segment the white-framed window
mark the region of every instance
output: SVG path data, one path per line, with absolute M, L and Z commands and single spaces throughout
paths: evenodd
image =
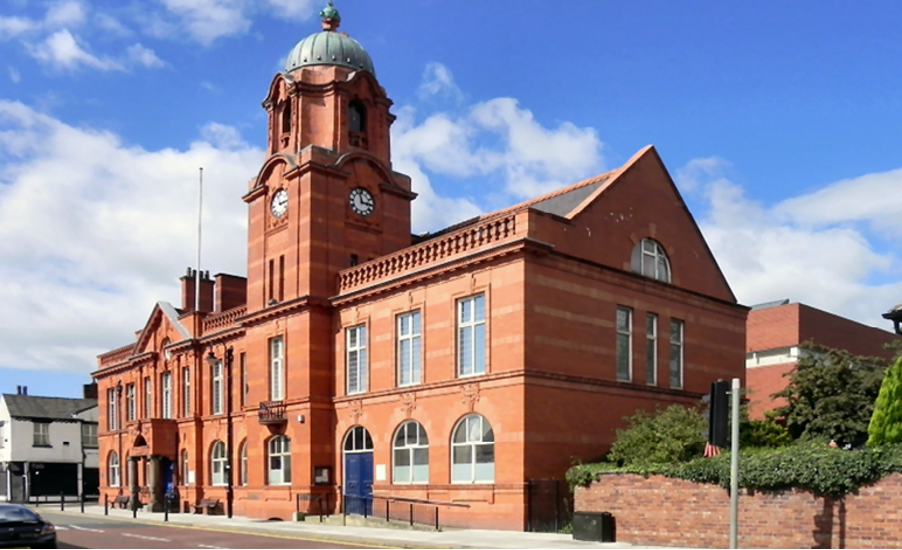
M 240 445 L 239 454 L 239 485 L 246 486 L 248 482 L 248 470 L 247 447 L 247 442 L 246 440 Z
M 107 426 L 109 431 L 113 431 L 118 429 L 117 402 L 116 388 L 111 388 L 107 390 Z
M 482 374 L 486 373 L 486 327 L 485 294 L 480 294 L 458 300 L 457 305 L 457 341 L 458 377 Z
M 82 446 L 86 448 L 98 448 L 98 425 L 94 423 L 86 423 L 81 423 L 81 434 Z
M 190 467 L 189 462 L 189 455 L 187 449 L 183 449 L 181 452 L 181 468 L 180 477 L 181 485 L 188 486 L 189 482 L 189 471 Z
M 274 401 L 280 401 L 284 399 L 284 345 L 282 336 L 270 339 L 270 399 Z
M 619 306 L 616 311 L 616 343 L 615 348 L 616 380 L 628 382 L 632 380 L 632 311 L 630 308 Z
M 682 389 L 683 385 L 683 369 L 684 361 L 683 357 L 684 349 L 684 322 L 677 319 L 671 319 L 670 324 L 670 387 L 676 389 Z
M 658 323 L 658 316 L 653 313 L 648 313 L 646 319 L 646 383 L 649 385 L 657 385 L 657 345 Z
M 346 337 L 346 361 L 347 393 L 350 394 L 365 392 L 367 387 L 367 354 L 366 325 L 358 325 L 360 326 L 350 327 L 345 329 Z
M 144 394 L 145 392 L 144 401 L 144 418 L 152 418 L 153 399 L 151 377 L 144 377 Z
M 398 364 L 398 384 L 402 386 L 421 383 L 421 314 L 419 310 L 397 316 Z
M 161 376 L 162 404 L 162 418 L 167 419 L 172 418 L 172 397 L 171 372 L 164 372 Z
M 276 436 L 269 440 L 268 445 L 268 485 L 287 485 L 291 483 L 291 465 L 290 438 L 283 436 Z
M 347 433 L 343 447 L 344 452 L 365 452 L 373 450 L 373 442 L 370 434 L 367 429 L 362 426 L 355 426 Z
M 212 397 L 211 402 L 212 410 L 212 414 L 222 414 L 223 410 L 223 366 L 221 360 L 217 360 L 213 365 L 211 369 L 211 389 Z
M 50 422 L 33 422 L 33 446 L 50 446 L 50 436 L 49 432 Z
M 655 240 L 648 238 L 644 238 L 634 247 L 631 258 L 631 269 L 635 272 L 647 277 L 669 283 L 671 280 L 671 274 L 669 261 L 663 247 Z
M 191 416 L 192 412 L 191 407 L 191 376 L 190 367 L 182 367 L 182 393 L 183 417 Z
M 226 474 L 228 459 L 225 444 L 221 441 L 217 441 L 212 445 L 211 460 L 211 484 L 215 486 L 222 486 L 227 484 Z
M 136 403 L 136 388 L 134 383 L 126 384 L 126 415 L 127 421 L 133 421 L 137 418 Z
M 415 421 L 407 421 L 400 426 L 395 435 L 393 443 L 393 459 L 392 482 L 396 484 L 429 483 L 429 444 L 426 432 L 422 425 Z
M 485 418 L 477 414 L 470 414 L 459 421 L 452 434 L 451 453 L 451 461 L 452 465 L 451 478 L 452 483 L 494 483 L 494 437 L 491 425 Z
M 241 380 L 242 387 L 241 396 L 241 407 L 247 406 L 248 402 L 248 392 L 249 390 L 247 376 L 247 370 L 246 353 L 242 352 L 239 357 Z
M 108 482 L 110 487 L 120 487 L 120 467 L 119 456 L 115 451 L 111 451 L 108 458 Z

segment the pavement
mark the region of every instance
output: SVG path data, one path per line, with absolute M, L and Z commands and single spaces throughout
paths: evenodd
M 259 520 L 236 516 L 229 518 L 223 515 L 211 515 L 176 513 L 168 515 L 168 523 L 164 523 L 164 514 L 138 511 L 136 520 L 145 523 L 265 535 L 331 542 L 345 542 L 366 546 L 402 548 L 513 548 L 533 549 L 560 548 L 592 549 L 597 548 L 647 548 L 619 542 L 605 543 L 573 540 L 572 536 L 554 533 L 537 533 L 475 529 L 411 530 L 395 527 L 391 528 L 334 524 L 330 522 L 321 523 L 318 517 L 308 517 L 306 521 L 286 522 Z M 65 514 L 76 516 L 104 516 L 104 507 L 95 505 L 86 505 L 84 514 L 76 507 L 67 507 Z M 111 508 L 106 519 L 118 519 L 132 521 L 132 511 Z M 48 512 L 60 513 L 58 506 L 46 506 Z M 39 512 L 45 507 L 37 508 Z

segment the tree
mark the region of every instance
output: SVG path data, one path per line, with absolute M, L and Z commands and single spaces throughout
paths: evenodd
M 902 355 L 896 361 L 887 371 L 880 388 L 868 429 L 869 438 L 867 442 L 868 446 L 902 442 Z
M 616 431 L 616 439 L 607 458 L 611 462 L 617 462 L 620 466 L 682 462 L 702 456 L 706 441 L 704 434 L 708 423 L 697 407 L 689 408 L 678 405 L 672 405 L 663 410 L 657 405 L 654 414 L 638 409 L 633 416 L 623 418 L 629 423 L 627 428 Z
M 837 350 L 806 342 L 802 347 L 798 363 L 790 374 L 790 383 L 773 397 L 784 397 L 788 404 L 775 410 L 776 415 L 783 418 L 793 438 L 798 439 L 824 438 L 843 443 L 864 442 L 886 367 L 886 360 L 881 358 L 855 356 L 844 350 Z

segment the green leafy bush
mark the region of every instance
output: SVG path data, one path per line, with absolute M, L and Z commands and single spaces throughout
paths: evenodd
M 792 442 L 792 437 L 787 429 L 773 420 L 768 419 L 766 420 L 745 420 L 740 425 L 740 446 L 743 448 L 780 447 L 788 445 Z
M 889 445 L 861 450 L 849 451 L 833 448 L 822 442 L 807 442 L 774 449 L 754 449 L 741 452 L 739 487 L 765 491 L 776 491 L 797 488 L 818 495 L 840 497 L 895 472 L 902 472 L 902 447 Z M 567 474 L 572 484 L 588 485 L 601 473 L 634 473 L 647 476 L 655 474 L 702 483 L 715 484 L 728 489 L 730 482 L 730 453 L 724 453 L 714 458 L 698 458 L 683 464 L 664 464 L 617 468 L 610 465 L 577 465 Z
M 607 457 L 608 461 L 621 466 L 662 463 L 674 463 L 688 460 L 703 453 L 706 440 L 703 434 L 707 428 L 707 423 L 697 408 L 688 408 L 678 405 L 673 405 L 663 410 L 656 406 L 654 414 L 639 409 L 632 417 L 625 417 L 629 427 L 616 431 L 616 439 Z
M 868 446 L 882 445 L 888 443 L 902 443 L 902 357 L 899 357 L 887 372 L 882 382 L 874 407 L 874 411 L 869 423 L 868 430 L 869 437 L 867 442 Z
M 790 375 L 790 382 L 784 389 L 773 395 L 785 398 L 788 404 L 775 410 L 776 415 L 784 418 L 791 435 L 796 439 L 823 439 L 846 443 L 864 442 L 868 434 L 868 428 L 887 365 L 886 359 L 874 357 L 857 357 L 846 351 L 832 349 L 806 342 L 802 347 L 798 363 Z

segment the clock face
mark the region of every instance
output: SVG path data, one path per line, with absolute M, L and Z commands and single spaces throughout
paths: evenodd
M 279 189 L 272 197 L 271 204 L 270 206 L 272 215 L 277 218 L 284 216 L 288 208 L 288 195 L 286 189 Z
M 368 216 L 373 213 L 375 206 L 374 198 L 370 192 L 365 189 L 357 187 L 351 190 L 349 197 L 349 203 L 352 211 L 362 216 Z

